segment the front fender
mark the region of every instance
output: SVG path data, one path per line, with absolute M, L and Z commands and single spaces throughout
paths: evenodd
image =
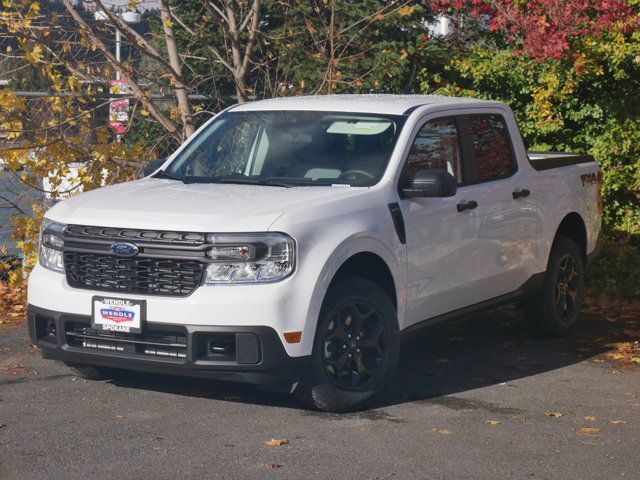
M 392 251 L 380 240 L 367 236 L 365 232 L 351 236 L 342 242 L 328 255 L 327 260 L 318 275 L 312 293 L 303 330 L 307 336 L 307 340 L 314 340 L 309 338 L 312 331 L 314 336 L 323 301 L 331 283 L 341 266 L 354 255 L 361 253 L 373 253 L 382 259 L 388 267 L 393 278 L 396 289 L 397 301 L 397 319 L 400 330 L 404 325 L 404 320 L 406 300 L 405 275 L 406 266 L 400 260 L 404 254 L 404 246 L 398 243 L 396 251 Z
M 290 349 L 298 355 L 307 355 L 311 353 L 320 310 L 330 284 L 339 268 L 350 258 L 356 254 L 369 252 L 381 258 L 389 268 L 396 287 L 398 323 L 400 329 L 404 327 L 406 296 L 406 246 L 401 243 L 396 232 L 391 214 L 387 206 L 389 202 L 383 190 L 354 189 L 346 196 L 329 200 L 319 205 L 308 205 L 303 209 L 285 214 L 272 225 L 270 230 L 285 232 L 296 240 L 298 255 L 297 270 L 288 280 L 288 287 L 283 310 L 287 313 L 281 322 L 288 331 L 303 331 L 300 344 L 291 344 Z

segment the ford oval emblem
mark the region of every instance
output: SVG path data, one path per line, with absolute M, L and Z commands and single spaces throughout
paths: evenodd
M 138 254 L 139 250 L 137 246 L 133 244 L 129 243 L 120 242 L 118 243 L 113 243 L 110 248 L 113 253 L 119 256 L 128 257 L 132 257 Z

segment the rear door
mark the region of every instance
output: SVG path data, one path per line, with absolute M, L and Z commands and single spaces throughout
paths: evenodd
M 477 199 L 482 186 L 466 184 L 469 177 L 469 165 L 464 159 L 458 117 L 446 116 L 426 121 L 416 132 L 403 169 L 401 185 L 418 170 L 438 168 L 446 170 L 458 179 L 458 190 L 456 196 L 443 198 L 402 198 L 399 203 L 405 223 L 407 251 L 407 278 L 408 282 L 406 326 L 471 305 L 483 299 L 477 285 L 481 279 L 482 262 L 480 241 L 481 217 L 482 208 L 469 208 L 459 211 L 458 206 Z
M 474 194 L 482 209 L 483 218 L 479 235 L 482 248 L 482 277 L 485 281 L 480 284 L 479 291 L 484 300 L 512 292 L 520 287 L 531 275 L 531 267 L 536 261 L 542 211 L 534 204 L 535 190 L 530 183 L 531 178 L 523 169 L 519 169 L 515 150 L 511 140 L 517 132 L 510 132 L 507 121 L 500 111 L 469 114 L 459 118 L 472 167 L 473 183 L 481 188 Z

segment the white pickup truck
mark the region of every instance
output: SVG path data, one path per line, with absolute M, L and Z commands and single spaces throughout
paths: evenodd
M 47 212 L 41 238 L 40 260 L 29 280 L 29 326 L 31 338 L 46 358 L 63 361 L 87 378 L 105 378 L 122 368 L 248 382 L 294 392 L 310 406 L 330 412 L 356 409 L 386 385 L 396 368 L 402 337 L 428 324 L 519 301 L 537 331 L 557 336 L 565 334 L 576 322 L 583 294 L 585 268 L 595 250 L 600 228 L 599 168 L 590 155 L 526 152 L 512 112 L 504 103 L 434 96 L 337 95 L 264 100 L 230 107 L 209 121 L 154 172 L 143 179 L 87 192 L 58 204 Z

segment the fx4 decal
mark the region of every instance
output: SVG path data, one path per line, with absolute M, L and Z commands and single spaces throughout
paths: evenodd
M 597 179 L 597 177 L 596 173 L 589 173 L 587 174 L 582 174 L 580 177 L 582 185 L 583 186 L 596 183 Z

